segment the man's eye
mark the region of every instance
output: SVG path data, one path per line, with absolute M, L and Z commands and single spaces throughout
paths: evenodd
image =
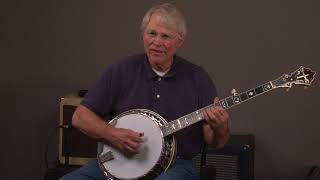
M 151 30 L 148 34 L 152 36 L 156 36 L 158 34 L 156 32 L 152 31 Z
M 164 33 L 161 37 L 164 39 L 169 39 L 171 37 L 169 35 L 165 34 Z

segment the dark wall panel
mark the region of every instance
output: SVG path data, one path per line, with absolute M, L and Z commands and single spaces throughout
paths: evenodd
M 143 14 L 151 5 L 160 1 L 88 1 L 84 0 L 56 1 L 43 1 L 37 0 L 13 1 L 3 0 L 0 7 L 1 26 L 0 55 L 1 62 L 0 71 L 2 101 L 1 106 L 2 121 L 1 136 L 1 165 L 2 179 L 18 180 L 23 179 L 41 180 L 45 171 L 44 152 L 49 134 L 59 123 L 59 98 L 66 94 L 90 87 L 108 65 L 124 55 L 141 52 L 143 48 L 139 28 Z M 228 96 L 231 89 L 235 88 L 242 91 L 274 79 L 297 68 L 301 65 L 310 67 L 316 71 L 320 70 L 319 38 L 320 26 L 319 22 L 320 15 L 318 1 L 281 0 L 211 1 L 185 1 L 179 0 L 174 2 L 184 13 L 188 21 L 188 36 L 179 54 L 204 67 L 210 73 L 218 88 L 221 97 Z M 231 128 L 233 134 L 255 134 L 255 178 L 260 180 L 269 179 L 304 179 L 310 166 L 319 163 L 319 152 L 320 122 L 318 117 L 319 97 L 319 82 L 317 78 L 313 85 L 307 90 L 297 86 L 288 91 L 277 90 L 257 98 L 230 110 L 232 119 Z M 49 162 L 57 159 L 58 146 L 57 134 L 50 142 L 48 154 Z M 18 171 L 16 165 L 20 164 Z

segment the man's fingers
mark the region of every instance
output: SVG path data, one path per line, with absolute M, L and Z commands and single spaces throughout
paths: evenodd
M 134 150 L 138 150 L 140 146 L 140 143 L 136 143 L 136 142 L 129 140 L 128 139 L 125 143 L 126 145 L 130 147 L 130 148 Z
M 135 142 L 139 143 L 143 142 L 142 136 L 143 138 L 144 134 L 143 132 L 136 132 L 132 130 L 128 129 L 127 128 L 128 132 L 127 136 L 126 138 Z
M 218 123 L 216 119 L 217 119 L 217 118 L 213 111 L 210 110 L 212 109 L 209 109 L 205 111 L 205 114 L 206 118 L 205 116 L 206 121 L 211 125 L 209 126 L 216 127 L 217 127 Z
M 214 103 L 220 102 L 218 101 L 220 100 L 219 97 L 215 97 L 214 99 Z
M 128 155 L 131 155 L 139 153 L 138 149 L 135 149 L 130 146 L 127 144 L 125 144 L 124 147 L 124 151 L 122 151 Z
M 142 143 L 143 141 L 142 137 L 144 136 L 139 133 L 136 135 L 131 136 L 131 140 L 137 143 Z
M 128 155 L 131 154 L 131 155 L 139 153 L 140 146 L 143 141 L 142 137 L 144 136 L 144 133 L 139 133 L 134 131 L 130 129 L 120 128 L 118 128 L 117 131 L 117 136 L 115 136 L 119 138 L 115 139 L 114 145 L 119 148 L 122 152 Z
M 223 109 L 218 107 L 214 107 L 214 108 L 207 109 L 203 114 L 206 121 L 212 128 L 216 128 L 221 126 L 226 123 L 226 122 L 228 118 L 228 113 Z

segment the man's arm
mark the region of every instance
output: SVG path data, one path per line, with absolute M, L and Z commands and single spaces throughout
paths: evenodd
M 214 145 L 217 148 L 222 148 L 228 141 L 230 137 L 229 128 L 229 115 L 223 108 L 219 107 L 215 107 L 207 110 L 204 114 L 205 122 L 203 125 L 203 133 L 205 141 L 208 144 Z M 213 102 L 217 102 L 220 100 L 216 97 Z
M 100 141 L 110 143 L 117 148 L 124 152 L 127 152 L 135 154 L 139 152 L 139 148 L 142 141 L 141 136 L 142 138 L 143 134 L 127 129 L 120 128 L 116 128 L 106 122 L 92 111 L 86 107 L 81 104 L 75 111 L 72 118 L 72 125 L 80 130 L 87 135 L 93 138 L 100 140 Z

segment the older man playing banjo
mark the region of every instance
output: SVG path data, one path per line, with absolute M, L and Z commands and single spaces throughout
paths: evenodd
M 175 54 L 181 46 L 186 36 L 186 22 L 180 11 L 171 4 L 162 4 L 153 7 L 145 14 L 141 26 L 145 53 L 126 57 L 109 66 L 99 81 L 88 92 L 74 114 L 72 121 L 73 125 L 89 136 L 99 140 L 104 144 L 104 151 L 98 156 L 97 160 L 93 160 L 79 169 L 61 178 L 61 180 L 78 179 L 76 180 L 95 179 L 100 180 L 108 178 L 113 179 L 146 179 L 169 180 L 180 180 L 197 179 L 198 175 L 195 172 L 191 159 L 199 152 L 203 143 L 212 144 L 218 148 L 223 147 L 229 138 L 229 114 L 223 109 L 218 107 L 208 108 L 201 112 L 201 108 L 218 101 L 216 89 L 208 74 L 200 67 Z M 101 160 L 106 154 L 111 155 L 109 159 Z

